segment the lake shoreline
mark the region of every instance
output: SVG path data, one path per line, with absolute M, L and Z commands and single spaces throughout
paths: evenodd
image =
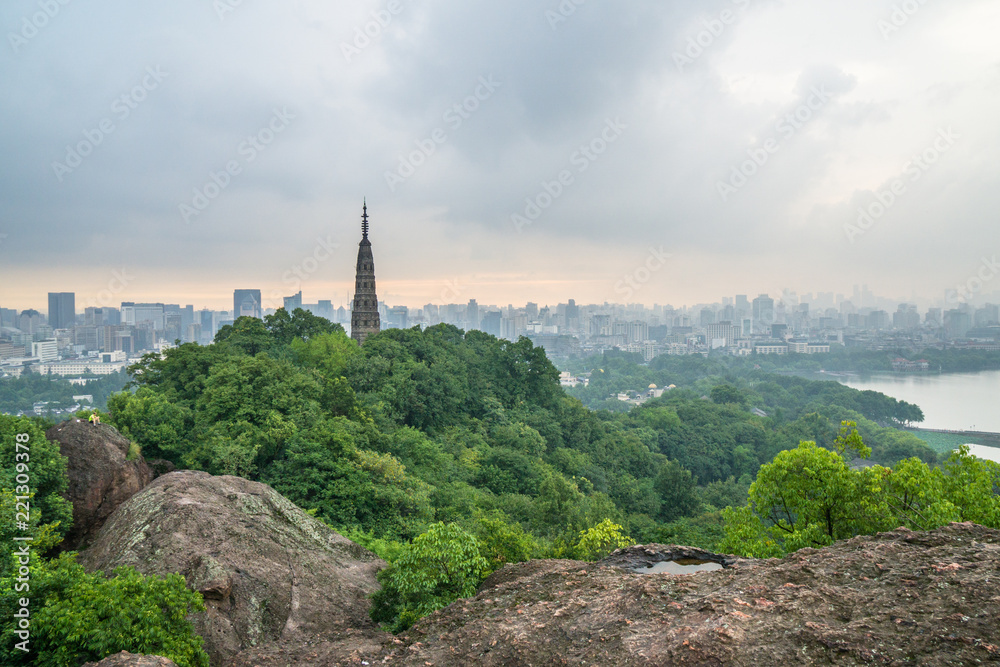
M 978 445 L 1000 449 L 1000 433 L 990 432 L 943 429 L 928 429 L 916 427 L 910 427 L 901 430 L 911 433 L 925 442 L 933 449 L 940 454 L 947 454 L 964 444 Z
M 924 414 L 924 420 L 912 425 L 928 431 L 927 436 L 943 438 L 947 436 L 955 437 L 960 434 L 1000 433 L 1000 411 L 996 410 L 1000 393 L 1000 371 L 990 371 L 933 374 L 911 373 L 843 374 L 819 374 L 854 389 L 876 391 L 920 407 Z M 986 434 L 984 444 L 992 445 L 994 441 Z

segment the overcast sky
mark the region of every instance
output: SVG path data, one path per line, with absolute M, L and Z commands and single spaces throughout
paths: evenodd
M 353 285 L 362 200 L 367 196 L 380 298 L 395 306 L 468 301 L 501 304 L 624 301 L 681 305 L 782 289 L 847 293 L 862 282 L 886 297 L 940 299 L 946 289 L 971 283 L 981 298 L 999 290 L 1000 212 L 1000 4 L 993 0 L 699 0 L 562 0 L 398 0 L 371 2 L 228 0 L 135 1 L 6 0 L 0 7 L 0 82 L 0 306 L 45 308 L 47 291 L 76 291 L 78 306 L 144 299 L 226 309 L 234 288 L 261 288 L 267 301 L 303 289 L 305 302 L 346 303 Z

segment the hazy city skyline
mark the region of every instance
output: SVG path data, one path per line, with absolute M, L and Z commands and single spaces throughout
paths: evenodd
M 235 288 L 260 288 L 267 303 L 302 290 L 306 300 L 346 305 L 353 288 L 362 199 L 367 196 L 380 301 L 417 307 L 427 303 L 626 302 L 695 305 L 735 293 L 850 293 L 856 283 L 894 299 L 933 303 L 960 285 L 974 298 L 1000 290 L 998 206 L 995 109 L 1000 107 L 1000 5 L 972 0 L 947 3 L 828 1 L 799 5 L 745 0 L 670 4 L 634 0 L 610 6 L 573 0 L 498 5 L 392 0 L 336 8 L 313 0 L 273 7 L 225 0 L 164 5 L 111 2 L 94 7 L 54 1 L 15 1 L 0 7 L 0 70 L 6 93 L 0 105 L 0 307 L 43 308 L 49 292 L 75 291 L 77 307 L 166 300 L 225 310 Z

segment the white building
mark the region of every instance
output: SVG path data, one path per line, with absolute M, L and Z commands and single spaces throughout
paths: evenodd
M 32 371 L 42 374 L 50 374 L 64 376 L 76 376 L 88 374 L 101 375 L 109 375 L 121 371 L 127 366 L 127 362 L 101 363 L 95 360 L 87 361 L 69 361 L 39 364 L 32 367 Z
M 58 351 L 58 344 L 56 339 L 48 339 L 41 341 L 32 343 L 32 356 L 37 357 L 40 361 L 45 362 L 55 361 L 59 358 Z
M 830 344 L 822 344 L 812 343 L 805 341 L 799 341 L 793 340 L 788 343 L 788 352 L 802 354 L 811 354 L 830 353 Z

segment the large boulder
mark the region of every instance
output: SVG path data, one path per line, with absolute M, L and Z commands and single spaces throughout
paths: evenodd
M 177 667 L 174 662 L 164 657 L 135 654 L 125 651 L 121 651 L 120 653 L 109 656 L 98 662 L 90 662 L 86 663 L 81 667 Z
M 146 574 L 181 573 L 191 588 L 204 594 L 207 611 L 192 618 L 214 665 L 227 664 L 239 651 L 275 645 L 338 639 L 348 635 L 382 635 L 369 617 L 369 595 L 377 589 L 376 572 L 386 565 L 377 556 L 343 537 L 292 504 L 267 485 L 228 476 L 216 477 L 203 472 L 177 471 L 155 479 L 147 488 L 120 506 L 78 561 L 88 569 L 110 573 L 116 566 L 129 565 Z
M 71 419 L 50 428 L 46 433 L 47 440 L 58 443 L 63 456 L 68 458 L 68 489 L 64 497 L 73 504 L 73 526 L 61 546 L 68 551 L 82 548 L 91 542 L 105 522 L 120 505 L 145 487 L 153 478 L 153 474 L 135 448 L 130 459 L 131 442 L 110 425 L 95 426 L 78 419 Z
M 435 665 L 688 665 L 750 667 L 760 665 L 951 665 L 1000 664 L 1000 595 L 997 584 L 1000 571 L 1000 532 L 972 524 L 953 524 L 929 532 L 901 530 L 842 541 L 821 550 L 805 549 L 781 559 L 750 561 L 673 546 L 651 545 L 624 550 L 599 563 L 549 560 L 509 565 L 486 580 L 474 598 L 461 600 L 422 619 L 396 643 L 356 658 L 344 650 L 312 650 L 319 658 L 298 662 L 275 658 L 251 663 L 257 666 L 386 664 L 414 666 Z M 691 574 L 643 573 L 662 559 L 709 560 L 723 568 Z

